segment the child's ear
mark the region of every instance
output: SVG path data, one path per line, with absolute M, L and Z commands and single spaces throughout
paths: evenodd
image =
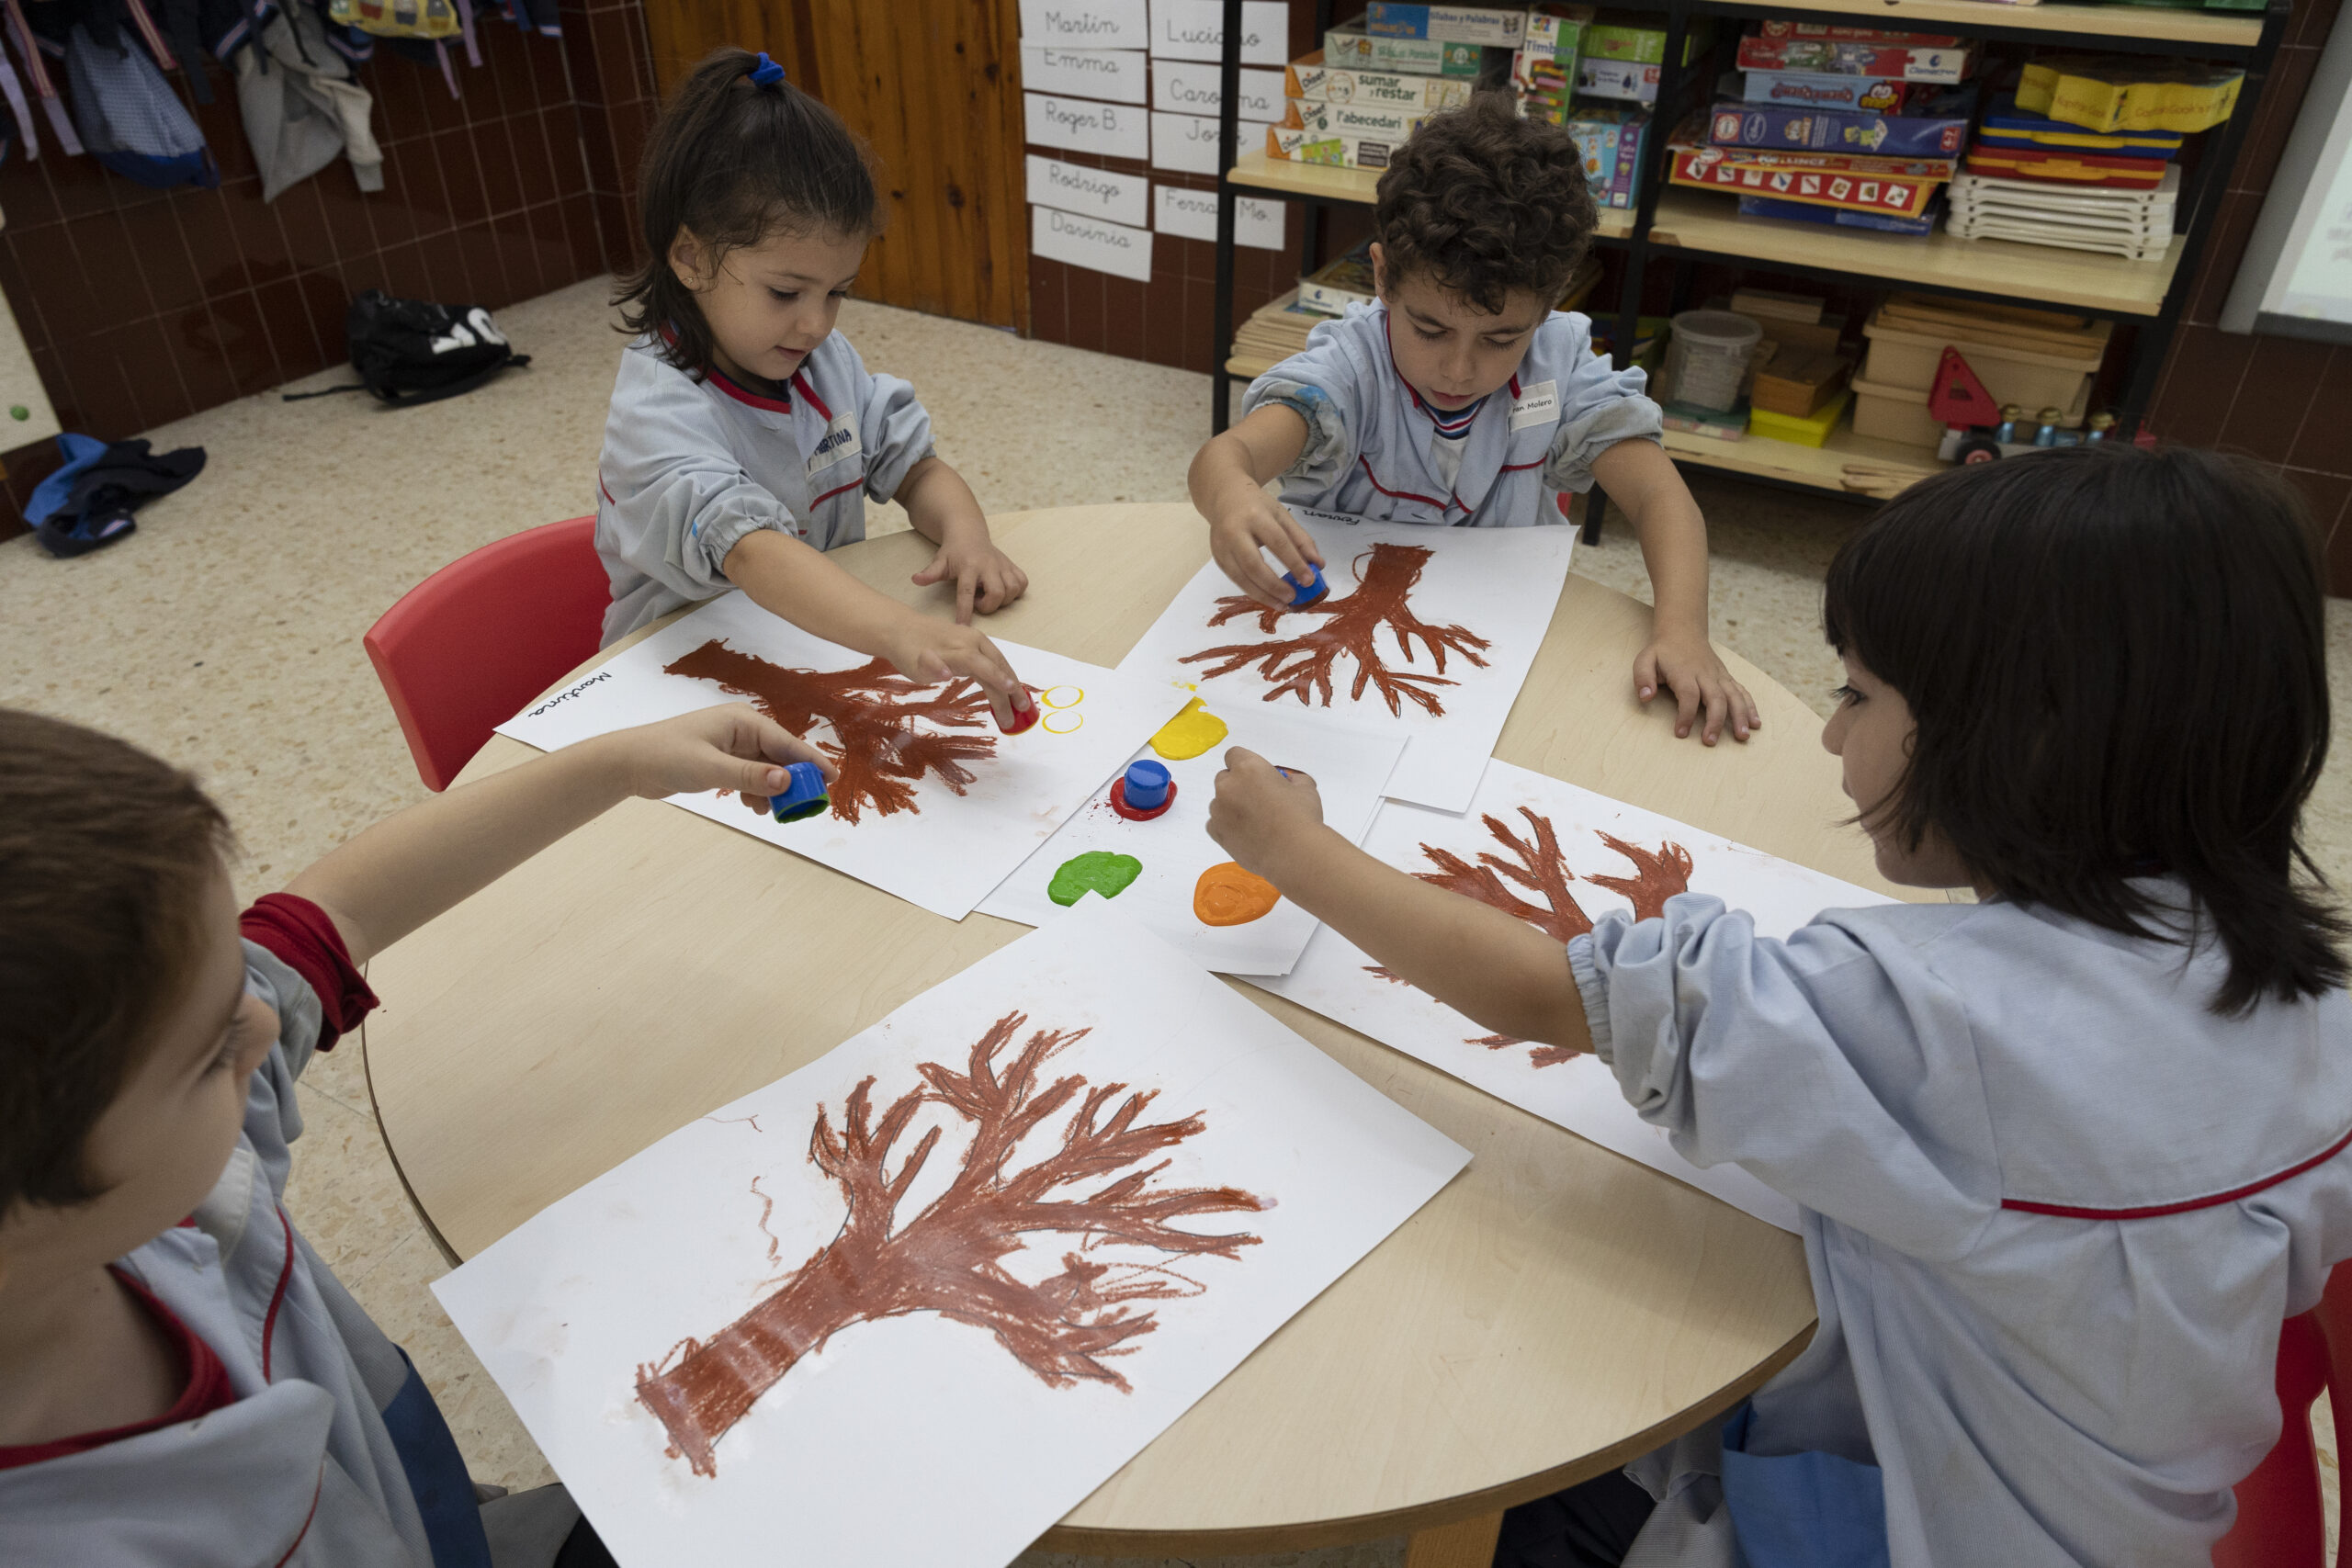
M 672 270 L 681 283 L 691 291 L 699 293 L 708 287 L 711 280 L 707 247 L 687 227 L 681 225 L 673 238 L 667 259 Z
M 1373 265 L 1375 294 L 1385 298 L 1387 293 L 1385 276 L 1385 256 L 1383 247 L 1377 241 L 1369 247 L 1369 257 Z

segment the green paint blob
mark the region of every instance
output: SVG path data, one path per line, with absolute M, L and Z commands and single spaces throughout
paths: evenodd
M 1133 856 L 1095 851 L 1084 852 L 1064 863 L 1054 874 L 1047 890 L 1050 900 L 1064 907 L 1074 905 L 1086 892 L 1093 891 L 1106 898 L 1114 897 L 1135 881 L 1142 870 L 1141 862 Z

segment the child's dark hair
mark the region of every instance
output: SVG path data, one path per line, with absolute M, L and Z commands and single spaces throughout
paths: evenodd
M 86 1138 L 185 995 L 203 943 L 202 896 L 231 846 L 226 819 L 189 776 L 122 740 L 57 719 L 0 707 L 0 1215 L 21 1201 L 58 1208 L 87 1201 L 104 1190 L 84 1161 Z
M 646 259 L 614 297 L 628 333 L 671 333 L 663 353 L 671 363 L 694 374 L 706 373 L 713 364 L 711 338 L 693 293 L 674 274 L 668 254 L 681 228 L 691 231 L 717 260 L 734 248 L 756 244 L 778 231 L 870 235 L 879 229 L 875 184 L 864 147 L 833 110 L 783 79 L 761 85 L 751 77 L 761 58 L 741 49 L 722 48 L 701 62 L 676 91 L 649 138 L 641 166 L 639 205 Z
M 1510 290 L 1535 291 L 1549 305 L 1557 301 L 1589 250 L 1599 213 L 1586 180 L 1581 152 L 1565 127 L 1519 116 L 1508 93 L 1491 91 L 1476 94 L 1467 106 L 1430 117 L 1398 150 L 1377 185 L 1374 232 L 1382 248 L 1385 277 L 1390 287 L 1408 276 L 1421 275 L 1488 313 L 1499 313 Z
M 2301 841 L 2300 811 L 2322 771 L 2331 735 L 2317 541 L 2297 492 L 2253 465 L 2189 448 L 2152 453 L 2120 445 L 2060 449 L 1944 472 L 1905 491 L 1839 550 L 1827 575 L 1823 621 L 1829 643 L 1903 694 L 1917 722 L 1916 745 L 1883 819 L 1914 850 L 1933 830 L 1992 888 L 2123 934 L 2189 940 L 2141 879 L 2160 869 L 2184 881 L 2229 964 L 2211 1010 L 2235 1015 L 2265 998 L 2319 995 L 2346 984 L 2345 926 Z

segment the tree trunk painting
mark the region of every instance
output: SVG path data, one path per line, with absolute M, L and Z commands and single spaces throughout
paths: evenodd
M 1049 1387 L 1095 1381 L 1130 1393 L 1128 1381 L 1105 1362 L 1133 1353 L 1157 1325 L 1154 1312 L 1131 1303 L 1197 1294 L 1200 1287 L 1151 1263 L 1123 1269 L 1081 1255 L 1100 1245 L 1125 1245 L 1172 1257 L 1236 1258 L 1261 1238 L 1246 1233 L 1200 1234 L 1173 1224 L 1189 1216 L 1267 1209 L 1272 1201 L 1232 1188 L 1153 1186 L 1170 1161 L 1144 1162 L 1204 1131 L 1204 1115 L 1137 1125 L 1157 1093 L 1066 1075 L 1039 1089 L 1040 1067 L 1090 1032 L 1035 1030 L 1007 1066 L 997 1058 L 1028 1020 L 1017 1010 L 997 1020 L 974 1045 L 963 1073 L 929 1061 L 917 1066 L 924 1081 L 873 1117 L 870 1076 L 847 1096 L 839 1129 L 820 1106 L 808 1157 L 839 1186 L 847 1211 L 838 1234 L 788 1275 L 778 1289 L 707 1342 L 688 1338 L 660 1361 L 638 1367 L 637 1399 L 663 1424 L 672 1458 L 685 1458 L 696 1474 L 716 1475 L 715 1445 L 793 1365 L 854 1325 L 926 1311 L 992 1333 L 1001 1347 Z M 950 1186 L 911 1220 L 899 1224 L 896 1209 L 939 1144 L 941 1128 L 929 1129 L 890 1170 L 894 1144 L 925 1104 L 944 1106 L 971 1125 L 974 1137 Z M 1003 1266 L 1036 1235 L 1076 1237 L 1058 1273 L 1031 1285 Z M 1054 1149 L 1019 1169 L 1012 1168 L 1023 1140 L 1075 1100 Z M 1064 1192 L 1072 1183 L 1103 1181 L 1083 1196 Z
M 980 728 L 988 708 L 986 695 L 975 683 L 960 677 L 935 690 L 898 675 L 880 657 L 847 671 L 821 671 L 778 665 L 714 638 L 664 666 L 665 673 L 707 681 L 749 700 L 783 728 L 804 736 L 821 719 L 836 739 L 820 746 L 840 766 L 840 778 L 829 788 L 832 814 L 854 826 L 868 805 L 883 816 L 921 810 L 916 786 L 928 773 L 960 796 L 976 777 L 964 762 L 996 756 L 996 738 L 986 735 L 956 735 L 917 728 L 918 721 L 945 729 Z
M 1519 809 L 1532 831 L 1522 838 L 1494 815 L 1481 817 L 1487 832 L 1512 853 L 1509 860 L 1491 852 L 1479 852 L 1475 864 L 1453 852 L 1423 842 L 1421 852 L 1436 870 L 1413 874 L 1418 879 L 1475 899 L 1536 927 L 1563 944 L 1593 927 L 1566 885 L 1577 878 L 1567 867 L 1553 820 L 1523 806 Z M 1684 846 L 1668 841 L 1652 852 L 1604 831 L 1595 830 L 1600 840 L 1634 864 L 1634 876 L 1587 875 L 1584 880 L 1628 897 L 1636 920 L 1659 916 L 1668 898 L 1687 889 L 1693 858 Z M 1540 1068 L 1569 1061 L 1576 1053 L 1560 1047 L 1533 1046 L 1531 1065 Z M 1516 1037 L 1494 1033 L 1464 1042 L 1495 1050 L 1528 1043 Z M 1386 968 L 1366 965 L 1368 973 L 1403 983 Z M 1540 903 L 1521 896 L 1508 883 L 1533 895 Z
M 1457 625 L 1439 627 L 1422 620 L 1408 608 L 1409 598 L 1433 552 L 1425 547 L 1382 543 L 1373 545 L 1360 583 L 1350 595 L 1332 594 L 1306 607 L 1270 609 L 1243 595 L 1220 598 L 1211 626 L 1254 613 L 1260 632 L 1271 635 L 1286 614 L 1323 617 L 1321 624 L 1287 639 L 1224 645 L 1184 656 L 1182 662 L 1223 661 L 1203 671 L 1204 680 L 1231 673 L 1253 662 L 1271 686 L 1263 701 L 1292 694 L 1307 706 L 1313 693 L 1327 708 L 1332 704 L 1334 668 L 1343 654 L 1356 664 L 1350 701 L 1362 701 L 1367 685 L 1374 686 L 1392 715 L 1401 715 L 1401 701 L 1409 700 L 1435 717 L 1445 714 L 1438 688 L 1459 684 L 1443 675 L 1449 650 L 1483 668 L 1489 641 Z M 1405 663 L 1416 662 L 1415 639 L 1419 639 L 1434 661 L 1435 673 L 1393 670 L 1377 646 L 1381 629 L 1390 630 Z

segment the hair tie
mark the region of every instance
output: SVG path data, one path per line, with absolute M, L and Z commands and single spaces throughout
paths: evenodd
M 786 69 L 763 51 L 757 55 L 756 62 L 748 73 L 752 83 L 762 89 L 771 87 L 786 79 Z

